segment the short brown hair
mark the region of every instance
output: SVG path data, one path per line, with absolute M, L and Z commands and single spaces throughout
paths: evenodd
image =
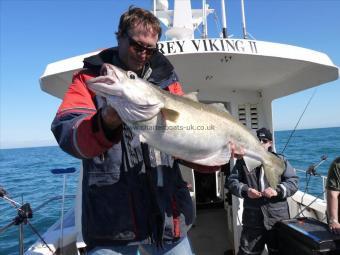
M 131 29 L 139 25 L 142 25 L 145 29 L 149 31 L 151 30 L 158 34 L 158 39 L 160 39 L 162 33 L 160 23 L 157 17 L 152 13 L 151 12 L 144 9 L 132 6 L 130 6 L 128 10 L 124 13 L 121 15 L 118 28 L 118 32 L 116 32 L 117 39 L 124 35 Z

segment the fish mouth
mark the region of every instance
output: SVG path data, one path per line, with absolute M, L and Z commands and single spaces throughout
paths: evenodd
M 124 74 L 120 69 L 109 64 L 103 64 L 100 71 L 100 75 L 91 79 L 87 80 L 86 83 L 89 89 L 97 95 L 104 97 L 115 96 L 121 96 L 124 94 L 124 90 L 122 86 L 123 76 Z
M 120 82 L 123 78 L 123 71 L 116 67 L 111 64 L 104 63 L 101 68 L 100 73 L 101 76 L 109 76 L 116 82 Z

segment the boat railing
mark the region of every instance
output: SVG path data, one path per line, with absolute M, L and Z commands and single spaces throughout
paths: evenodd
M 313 175 L 311 176 L 320 177 L 322 181 L 322 190 L 323 198 L 322 198 L 325 202 L 326 200 L 326 191 L 325 193 L 326 187 L 325 189 L 326 185 L 327 176 L 319 175 L 321 174 L 315 174 L 317 175 Z M 306 170 L 300 169 L 296 169 L 297 172 L 301 173 L 306 174 Z
M 47 205 L 48 204 L 53 201 L 63 200 L 63 196 L 62 195 L 58 195 L 53 197 L 52 197 L 42 203 L 33 210 L 35 212 L 36 212 Z M 68 194 L 64 196 L 64 199 L 75 199 L 76 197 L 76 195 Z

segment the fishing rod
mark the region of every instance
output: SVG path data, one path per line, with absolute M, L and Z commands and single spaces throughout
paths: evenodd
M 44 239 L 39 233 L 35 227 L 30 223 L 29 219 L 33 218 L 33 212 L 29 203 L 22 204 L 22 205 L 14 200 L 8 197 L 8 193 L 7 192 L 4 188 L 0 186 L 0 198 L 7 202 L 13 207 L 17 210 L 17 215 L 10 223 L 5 226 L 0 228 L 0 234 L 5 231 L 10 227 L 13 225 L 18 225 L 20 226 L 19 233 L 19 255 L 23 255 L 23 229 L 21 228 L 22 224 L 28 225 L 31 229 L 39 238 L 46 246 L 52 253 L 54 253 L 52 249 L 51 249 Z
M 292 218 L 298 218 L 301 214 L 305 217 L 303 214 L 304 211 L 310 208 L 311 205 L 317 201 L 317 199 L 321 199 L 320 198 L 325 192 L 324 190 L 322 193 L 317 196 L 307 205 L 299 212 Z M 302 205 L 302 202 L 301 203 Z
M 322 155 L 320 160 L 318 163 L 310 165 L 306 171 L 306 179 L 307 179 L 305 189 L 303 195 L 302 195 L 300 204 L 304 203 L 303 202 L 303 199 L 305 195 L 308 191 L 308 189 L 310 182 L 311 176 L 314 176 L 321 177 L 321 174 L 317 173 L 316 169 L 323 163 L 327 160 L 328 156 L 326 155 Z M 313 204 L 319 197 L 325 193 L 325 191 L 324 191 L 318 196 L 309 204 L 294 217 L 295 218 L 299 216 L 301 213 L 303 216 L 303 212 Z M 307 175 L 309 175 L 308 178 L 307 177 Z
M 320 165 L 326 161 L 328 157 L 327 155 L 323 155 L 322 157 L 321 155 L 321 160 L 316 164 L 314 164 L 310 165 L 306 171 L 306 174 L 308 174 L 312 176 L 321 176 L 320 174 L 316 172 L 316 170 Z
M 281 154 L 283 154 L 288 145 L 300 122 L 303 116 L 307 109 L 313 98 L 316 93 L 317 89 L 316 88 L 313 92 L 313 93 L 310 98 L 305 107 L 296 124 L 287 141 L 282 151 L 281 150 Z

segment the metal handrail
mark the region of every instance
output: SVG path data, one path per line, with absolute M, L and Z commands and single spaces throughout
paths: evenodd
M 325 193 L 326 187 L 325 189 L 326 185 L 327 176 L 322 175 L 318 175 L 316 176 L 321 177 L 322 181 L 322 188 L 323 196 L 323 200 L 326 201 L 326 191 Z M 306 170 L 298 169 L 295 170 L 298 172 L 300 172 L 305 174 L 306 172 Z
M 56 200 L 61 200 L 63 198 L 62 195 L 60 195 L 52 197 L 41 204 L 34 209 L 33 211 L 36 212 L 42 208 L 49 203 Z M 73 198 L 73 200 L 76 196 L 77 195 L 68 194 L 70 195 L 65 195 L 65 198 L 69 199 Z

